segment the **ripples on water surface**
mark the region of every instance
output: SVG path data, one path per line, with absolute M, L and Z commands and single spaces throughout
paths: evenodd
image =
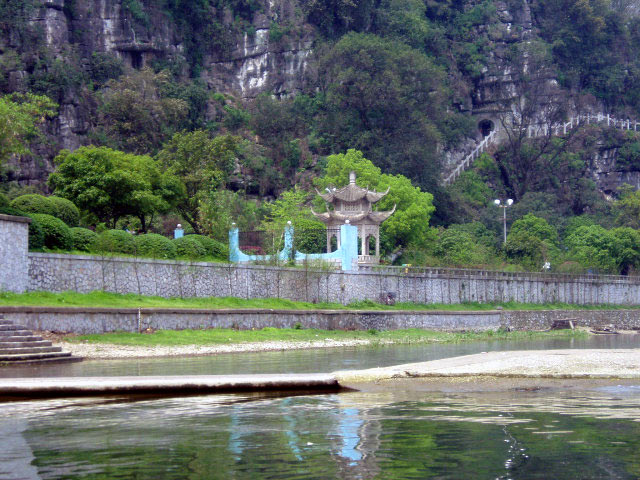
M 435 478 L 458 479 L 490 478 L 591 479 L 635 479 L 640 477 L 640 400 L 638 387 L 611 387 L 588 392 L 443 394 L 413 392 L 357 393 L 276 398 L 224 395 L 121 402 L 90 400 L 70 400 L 5 404 L 0 427 L 0 478 L 167 479 L 290 478 Z
M 353 392 L 329 395 L 281 397 L 225 395 L 127 401 L 120 399 L 73 399 L 0 404 L 0 480 L 35 479 L 284 479 L 309 478 L 390 479 L 415 478 L 466 479 L 640 479 L 640 386 L 612 386 L 590 390 L 440 394 L 397 389 L 387 392 Z M 492 350 L 560 348 L 637 348 L 636 337 L 596 337 L 585 340 L 561 340 L 514 343 L 473 343 L 453 345 L 429 345 L 305 351 L 209 357 L 111 362 L 85 362 L 52 369 L 4 369 L 5 376 L 72 375 L 128 375 L 329 371 L 420 361 Z

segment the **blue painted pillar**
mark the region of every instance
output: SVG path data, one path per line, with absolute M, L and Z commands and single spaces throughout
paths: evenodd
M 358 230 L 356 226 L 348 224 L 345 224 L 340 226 L 341 232 L 341 245 L 340 249 L 341 253 L 341 266 L 342 270 L 352 270 L 355 263 L 357 266 L 358 252 Z
M 283 250 L 279 254 L 279 260 L 286 262 L 292 258 L 294 231 L 293 227 L 289 221 L 284 230 L 284 246 Z
M 239 262 L 240 260 L 239 236 L 239 232 L 238 228 L 234 227 L 229 230 L 229 260 L 232 262 Z
M 184 231 L 182 228 L 181 224 L 178 224 L 176 229 L 174 231 L 174 239 L 181 238 L 184 236 Z

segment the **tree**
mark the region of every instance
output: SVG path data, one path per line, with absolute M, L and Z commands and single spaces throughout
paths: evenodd
M 409 179 L 401 175 L 382 174 L 381 170 L 363 156 L 362 152 L 350 148 L 346 154 L 329 155 L 324 176 L 315 180 L 315 185 L 321 190 L 330 186 L 340 187 L 347 184 L 350 170 L 356 172 L 356 181 L 359 186 L 384 192 L 389 187 L 389 193 L 376 204 L 378 210 L 391 210 L 396 204 L 396 212 L 381 225 L 381 232 L 390 249 L 410 245 L 423 245 L 433 237 L 429 233 L 429 221 L 435 209 L 432 204 L 433 197 L 430 193 L 421 191 L 419 187 L 414 187 Z
M 233 170 L 240 142 L 240 138 L 227 135 L 210 139 L 207 132 L 199 130 L 192 132 L 182 132 L 174 134 L 170 141 L 165 144 L 157 156 L 158 160 L 168 172 L 179 180 L 183 186 L 183 193 L 176 204 L 176 208 L 186 222 L 190 224 L 195 233 L 202 233 L 202 228 L 198 220 L 201 202 L 217 189 L 224 186 L 228 176 Z
M 169 75 L 165 72 L 156 73 L 146 68 L 139 71 L 133 71 L 107 83 L 107 88 L 104 94 L 99 123 L 109 137 L 114 141 L 117 146 L 126 150 L 141 154 L 155 151 L 165 139 L 177 130 L 187 117 L 188 109 L 187 102 L 181 99 L 163 96 L 163 90 L 170 81 Z
M 629 185 L 625 184 L 624 186 L 619 188 L 620 194 L 620 199 L 614 203 L 614 207 L 617 214 L 616 219 L 616 223 L 621 226 L 639 229 L 640 227 L 640 192 L 636 191 Z
M 420 186 L 435 185 L 439 167 L 437 147 L 441 140 L 439 125 L 443 125 L 454 115 L 446 110 L 447 92 L 443 71 L 421 52 L 397 41 L 383 39 L 374 35 L 349 33 L 328 50 L 320 53 L 319 66 L 320 91 L 326 96 L 325 110 L 321 120 L 321 129 L 331 140 L 334 148 L 345 149 L 352 147 L 362 151 L 378 166 L 390 172 L 405 173 Z
M 129 154 L 104 147 L 91 147 L 82 147 L 74 152 L 63 149 L 55 159 L 56 169 L 49 177 L 48 184 L 56 194 L 71 201 L 81 209 L 94 214 L 100 221 L 110 224 L 114 229 L 120 218 L 130 215 L 138 217 L 141 223 L 141 230 L 145 232 L 149 224 L 149 220 L 154 214 L 168 211 L 175 202 L 184 195 L 184 188 L 171 174 L 161 174 L 158 164 L 151 157 Z
M 556 229 L 548 223 L 545 219 L 536 217 L 532 214 L 527 214 L 522 218 L 514 222 L 510 230 L 505 247 L 506 252 L 509 257 L 522 263 L 531 268 L 541 268 L 543 262 L 550 260 L 558 254 L 557 244 L 558 240 L 558 235 Z
M 39 135 L 38 125 L 44 122 L 45 118 L 54 116 L 57 105 L 46 96 L 39 96 L 28 93 L 26 94 L 14 94 L 0 97 L 0 166 L 13 155 L 30 154 L 28 142 Z

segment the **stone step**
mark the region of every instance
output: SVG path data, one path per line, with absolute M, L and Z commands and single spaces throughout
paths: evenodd
M 71 353 L 67 352 L 49 352 L 45 353 L 32 353 L 10 354 L 0 354 L 0 362 L 28 361 L 32 361 L 37 360 L 58 358 L 71 357 Z
M 21 342 L 34 341 L 38 341 L 42 340 L 42 337 L 33 335 L 34 334 L 28 335 L 13 335 L 13 331 L 11 336 L 0 336 L 0 343 L 9 342 Z
M 24 341 L 0 342 L 0 348 L 10 348 L 31 347 L 45 347 L 52 346 L 52 342 L 43 340 L 37 340 L 33 341 Z
M 12 321 L 6 320 L 2 318 L 0 318 L 0 325 L 12 325 L 13 323 Z
M 35 364 L 40 365 L 40 364 L 59 363 L 64 363 L 79 362 L 83 360 L 81 357 L 66 356 L 68 357 L 58 357 L 37 359 L 27 360 L 15 360 L 8 362 L 0 360 L 0 363 L 4 362 L 5 365 L 9 365 L 14 366 L 14 365 L 23 366 Z
M 62 348 L 53 346 L 45 346 L 41 347 L 0 347 L 0 355 L 15 354 L 22 354 L 41 353 L 58 352 L 62 352 Z
M 0 323 L 0 332 L 5 331 L 26 331 L 26 327 L 10 324 L 4 324 L 4 325 Z

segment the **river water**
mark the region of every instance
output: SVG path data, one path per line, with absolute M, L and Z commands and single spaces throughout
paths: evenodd
M 640 385 L 627 384 L 586 387 L 582 390 L 557 388 L 532 391 L 511 390 L 499 392 L 423 392 L 401 387 L 385 391 L 296 396 L 222 395 L 136 399 L 73 399 L 0 403 L 0 479 L 260 479 L 330 478 L 549 479 L 640 479 Z M 454 345 L 431 345 L 286 352 L 154 360 L 83 362 L 54 369 L 58 375 L 121 375 L 316 372 L 389 365 L 494 350 L 560 348 L 639 348 L 640 335 L 527 342 L 478 342 Z M 34 369 L 0 369 L 4 376 L 34 376 L 55 374 L 51 368 Z

